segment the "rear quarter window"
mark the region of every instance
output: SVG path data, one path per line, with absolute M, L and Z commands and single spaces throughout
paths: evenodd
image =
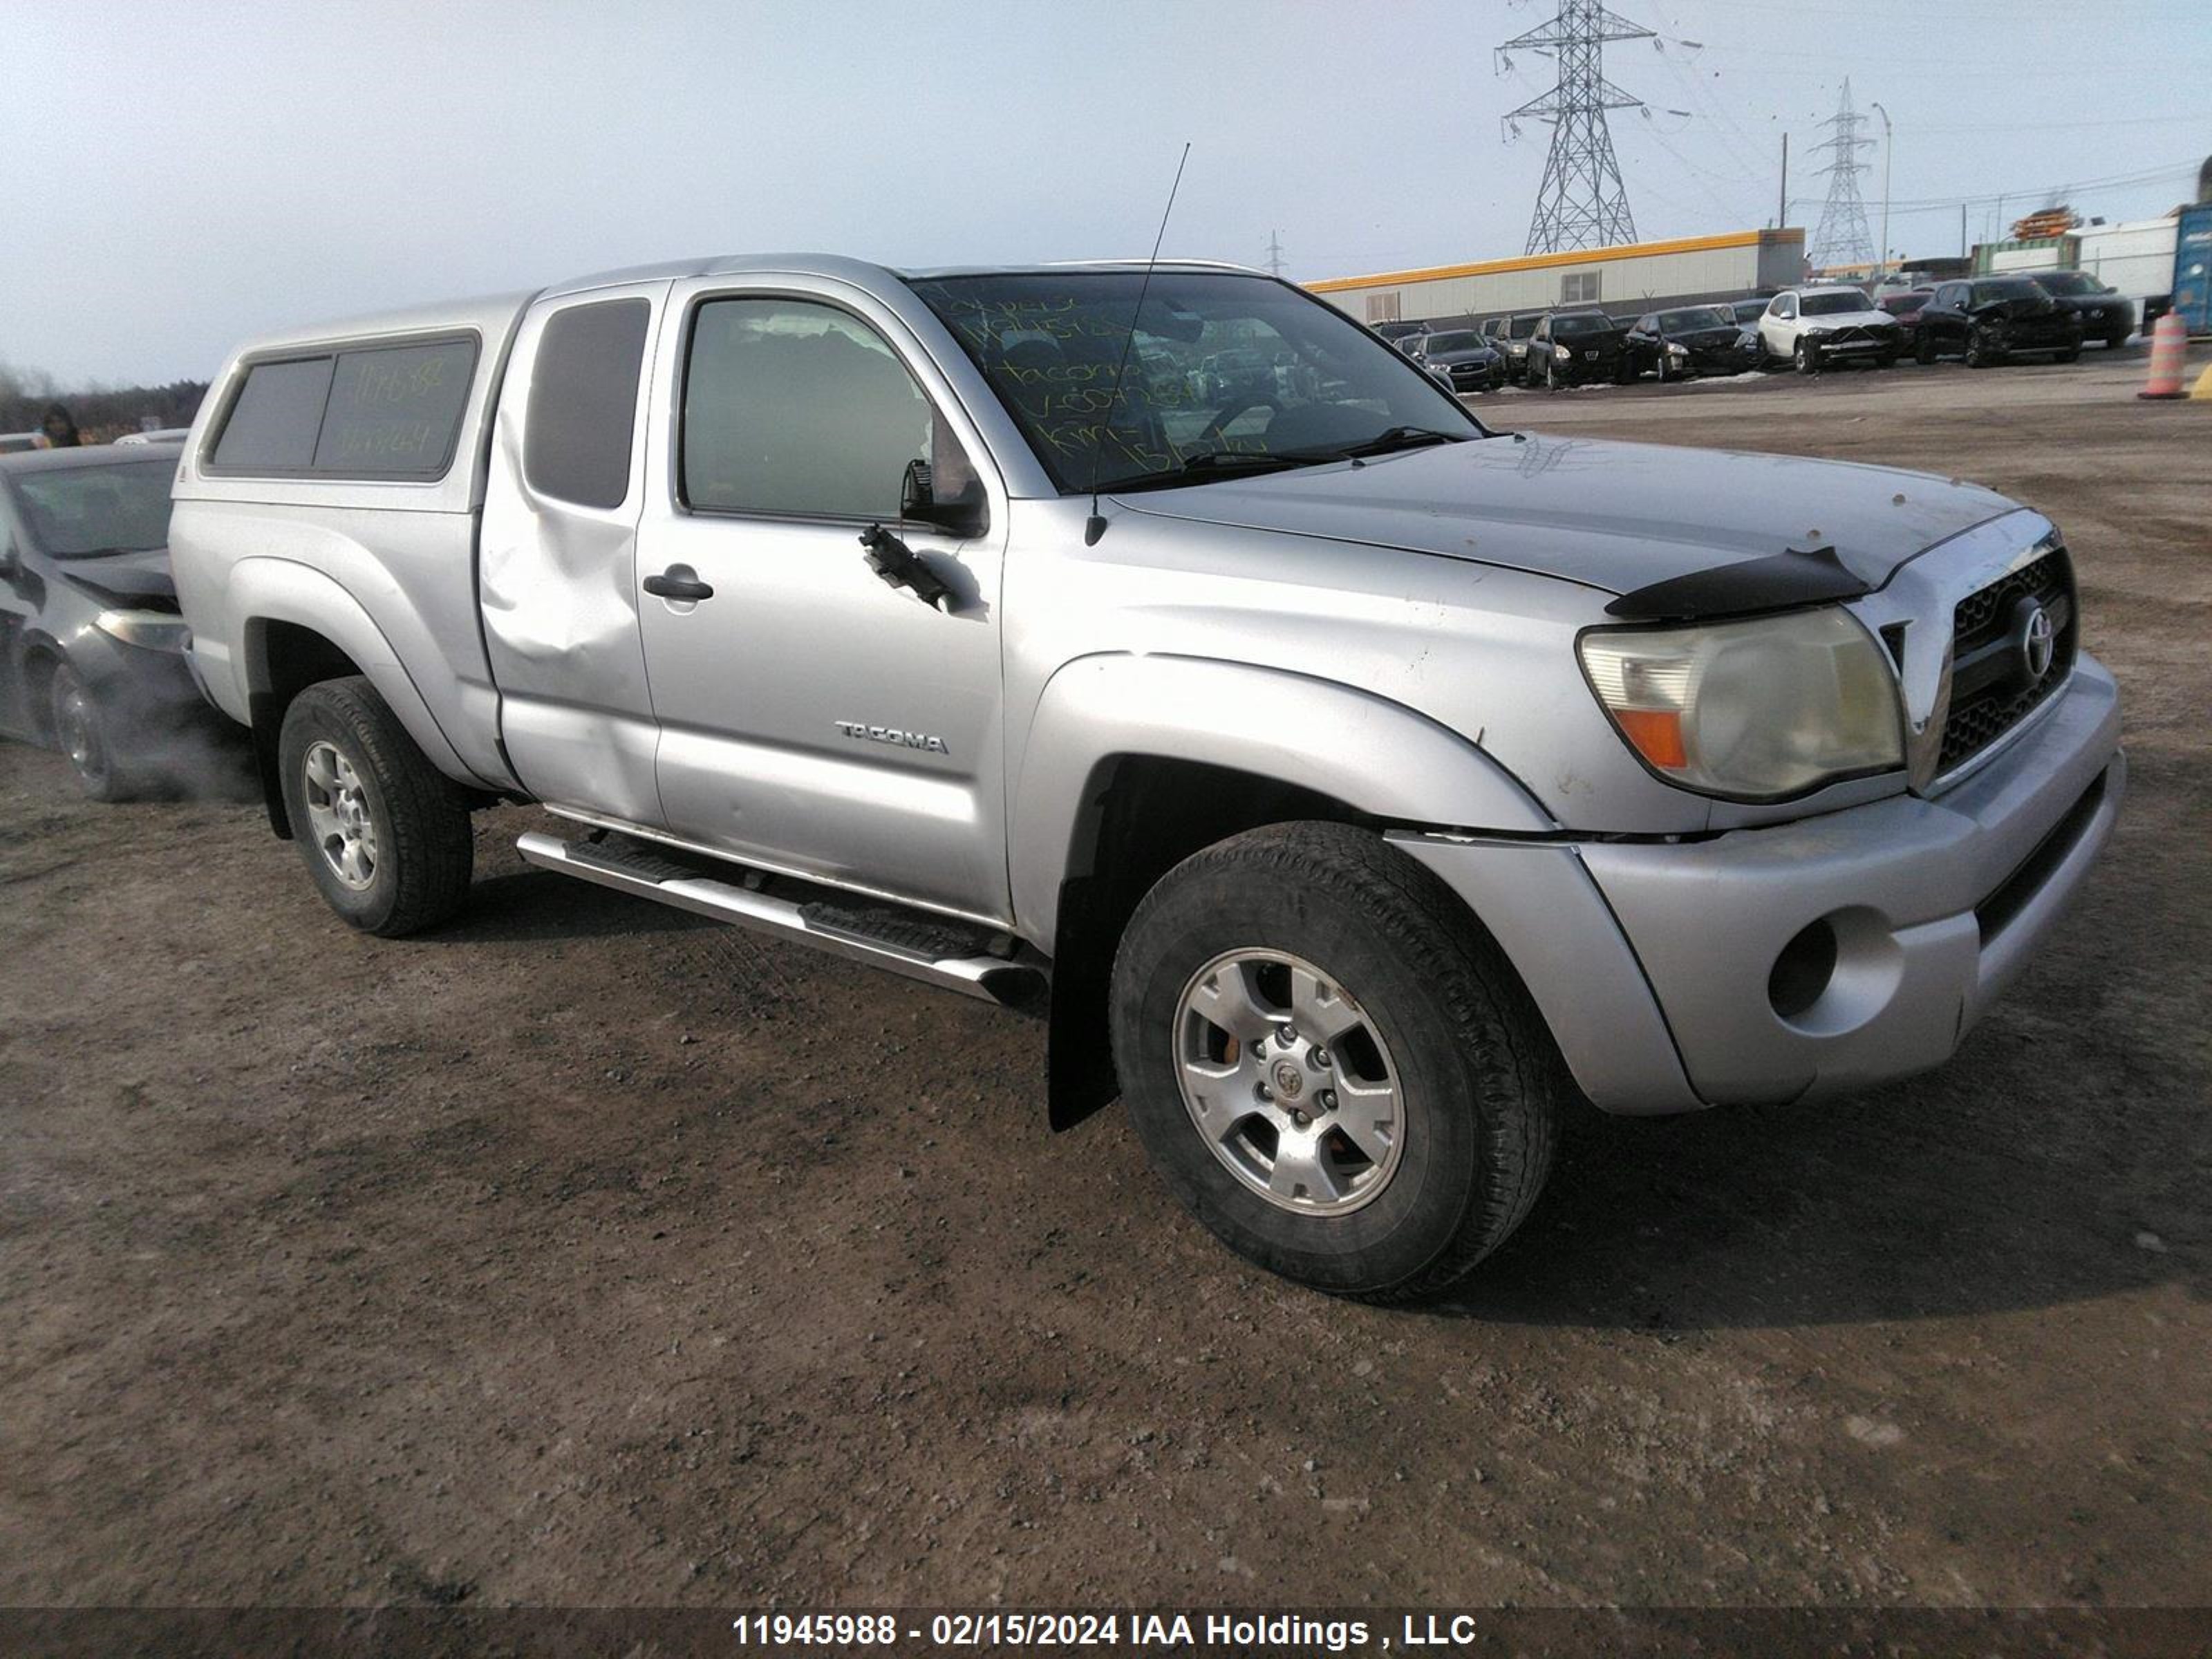
M 637 394 L 651 306 L 641 297 L 573 306 L 550 317 L 540 337 L 532 368 L 524 457 L 525 475 L 532 490 L 580 506 L 605 509 L 619 507 L 629 493 Z

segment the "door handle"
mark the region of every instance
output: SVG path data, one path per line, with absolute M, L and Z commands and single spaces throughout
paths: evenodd
M 674 567 L 671 571 L 647 576 L 641 584 L 647 593 L 666 599 L 696 601 L 711 598 L 715 591 L 712 586 L 690 575 L 674 574 L 685 567 Z

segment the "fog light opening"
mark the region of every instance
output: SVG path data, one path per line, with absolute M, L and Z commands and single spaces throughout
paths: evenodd
M 1806 1012 L 1825 994 L 1833 976 L 1838 959 L 1838 939 L 1833 927 L 1826 917 L 1808 924 L 1790 940 L 1777 957 L 1769 975 L 1770 1004 L 1779 1017 L 1790 1020 Z

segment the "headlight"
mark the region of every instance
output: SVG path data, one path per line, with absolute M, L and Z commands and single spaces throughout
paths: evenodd
M 179 618 L 166 612 L 107 610 L 100 613 L 94 619 L 95 627 L 119 641 L 145 649 L 177 653 L 185 650 L 190 641 L 190 628 Z
M 1665 349 L 1669 357 L 1686 359 L 1690 354 L 1686 347 L 1678 343 L 1668 342 Z
M 1554 356 L 1559 360 L 1570 360 L 1572 355 L 1571 349 L 1563 344 L 1554 344 L 1552 348 Z
M 1656 629 L 1592 629 L 1577 643 L 1587 678 L 1622 736 L 1647 765 L 1669 781 L 1698 792 L 1737 799 L 1767 799 L 1798 794 L 1836 778 L 1897 769 L 1903 765 L 1900 707 L 1894 674 L 1880 643 L 1846 611 L 1830 606 L 1761 618 Z

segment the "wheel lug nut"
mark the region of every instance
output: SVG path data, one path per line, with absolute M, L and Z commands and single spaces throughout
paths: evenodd
M 1336 1096 L 1333 1091 L 1323 1091 L 1319 1097 L 1318 1103 L 1323 1112 L 1332 1112 L 1336 1109 L 1337 1102 Z
M 1276 1034 L 1279 1041 L 1285 1047 L 1291 1046 L 1295 1041 L 1296 1033 L 1293 1026 L 1286 1024 L 1279 1028 Z
M 1295 1122 L 1301 1127 L 1308 1126 L 1310 1121 L 1307 1114 L 1303 1111 L 1294 1111 L 1293 1115 Z
M 1331 1065 L 1331 1059 L 1326 1048 L 1317 1048 L 1313 1051 L 1312 1059 L 1313 1064 L 1317 1067 L 1326 1069 Z
M 1263 1082 L 1255 1085 L 1255 1097 L 1263 1103 L 1273 1099 L 1273 1092 L 1267 1085 Z

